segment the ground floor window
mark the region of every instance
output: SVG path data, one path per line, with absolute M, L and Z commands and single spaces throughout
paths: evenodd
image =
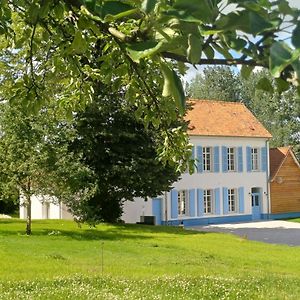
M 188 191 L 186 190 L 180 190 L 178 193 L 178 214 L 179 216 L 183 216 L 188 215 Z
M 210 189 L 206 190 L 204 190 L 204 214 L 211 214 L 213 210 L 212 207 L 212 190 Z
M 231 212 L 236 212 L 237 210 L 237 203 L 236 190 L 234 189 L 228 189 L 228 211 Z

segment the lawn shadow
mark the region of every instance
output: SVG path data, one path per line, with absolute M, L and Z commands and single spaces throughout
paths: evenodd
M 94 227 L 88 227 L 86 224 L 81 227 L 67 229 L 58 224 L 51 226 L 51 221 L 45 220 L 34 220 L 32 224 L 32 236 L 49 236 L 49 238 L 53 238 L 66 237 L 70 239 L 90 241 L 95 240 L 113 240 L 132 239 L 130 240 L 149 239 L 156 238 L 156 234 L 177 235 L 192 235 L 207 234 L 207 232 L 202 232 L 190 230 L 186 230 L 181 227 L 171 226 L 156 226 L 136 224 L 100 224 Z M 4 226 L 0 226 L 0 236 L 25 236 L 25 228 L 26 224 L 24 220 L 14 219 L 15 220 L 10 219 L 9 221 L 5 220 L 0 220 L 0 225 L 6 225 Z M 72 221 L 66 221 L 71 225 Z

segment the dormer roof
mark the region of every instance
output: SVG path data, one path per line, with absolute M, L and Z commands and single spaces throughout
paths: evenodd
M 189 135 L 211 136 L 242 137 L 246 137 L 271 138 L 272 136 L 257 119 L 246 107 L 243 103 L 237 102 L 232 102 L 209 100 L 190 99 L 187 104 L 191 106 L 191 110 L 188 111 L 185 119 L 190 121 L 188 131 Z

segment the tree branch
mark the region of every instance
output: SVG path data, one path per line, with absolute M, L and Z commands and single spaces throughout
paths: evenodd
M 218 58 L 208 59 L 200 58 L 196 65 L 241 65 L 254 66 L 269 67 L 265 63 L 256 61 L 257 60 L 249 59 L 249 60 L 237 58 L 238 59 L 216 59 Z M 182 62 L 186 63 L 190 63 L 185 56 L 179 55 L 173 53 L 167 52 L 162 52 L 162 56 L 165 58 L 173 59 Z

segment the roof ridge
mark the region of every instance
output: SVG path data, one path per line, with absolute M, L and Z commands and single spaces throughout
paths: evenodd
M 207 102 L 214 103 L 212 102 L 221 103 L 242 105 L 246 106 L 245 105 L 243 102 L 237 101 L 229 101 L 223 100 L 207 99 L 192 98 L 188 98 L 190 99 L 187 99 L 187 101 L 192 101 L 203 102 Z

